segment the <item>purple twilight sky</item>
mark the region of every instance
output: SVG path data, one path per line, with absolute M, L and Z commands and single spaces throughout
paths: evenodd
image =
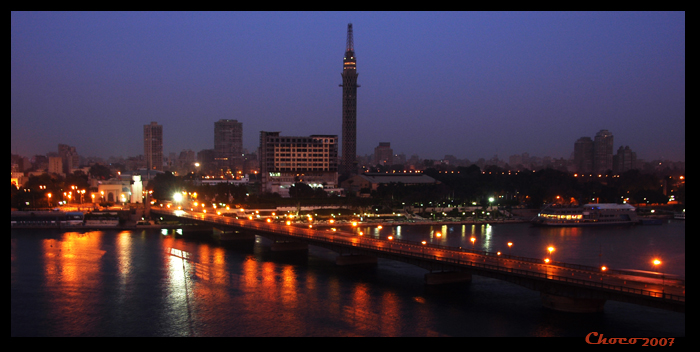
M 195 12 L 11 12 L 11 152 L 26 156 L 56 151 L 59 143 L 74 145 L 83 156 L 132 156 L 143 154 L 143 125 L 156 121 L 163 126 L 165 153 L 213 148 L 214 121 L 233 118 L 243 123 L 243 147 L 255 152 L 261 130 L 281 131 L 283 135 L 341 134 L 341 74 L 348 22 L 353 24 L 358 77 L 357 155 L 371 154 L 379 142 L 390 142 L 394 152 L 440 160 L 447 154 L 474 161 L 496 155 L 502 159 L 525 152 L 533 156 L 570 157 L 576 140 L 607 128 L 614 136 L 614 149 L 627 145 L 643 160 L 685 161 L 685 12 Z

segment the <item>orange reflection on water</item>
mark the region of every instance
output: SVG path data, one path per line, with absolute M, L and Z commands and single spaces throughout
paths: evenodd
M 273 335 L 282 332 L 288 336 L 304 335 L 299 331 L 305 331 L 307 325 L 303 315 L 299 315 L 298 299 L 300 287 L 299 278 L 293 266 L 270 262 L 261 262 L 251 258 L 242 263 L 242 272 L 237 281 L 246 299 L 245 304 L 239 308 L 246 311 L 245 316 L 256 318 L 246 323 L 250 324 L 251 330 L 262 331 L 270 331 Z M 328 307 L 317 307 L 324 310 Z
M 567 227 L 566 226 L 558 228 L 558 234 L 561 236 L 578 236 L 582 233 L 582 229 L 579 227 L 574 226 L 570 227 Z
M 44 269 L 45 285 L 54 295 L 53 299 L 56 304 L 51 304 L 49 318 L 57 324 L 56 329 L 60 330 L 64 327 L 69 330 L 60 332 L 56 335 L 79 335 L 86 334 L 94 324 L 93 319 L 98 319 L 90 314 L 100 302 L 103 286 L 100 282 L 101 259 L 106 252 L 100 248 L 103 233 L 98 231 L 84 233 L 72 232 L 64 233 L 60 240 L 52 239 L 43 240 Z
M 400 319 L 402 315 L 400 310 L 399 301 L 393 292 L 385 292 L 382 297 L 380 305 L 381 317 L 380 321 L 382 334 L 384 336 L 400 336 L 400 327 L 402 322 Z
M 352 304 L 344 306 L 340 314 L 343 321 L 355 327 L 360 334 L 374 334 L 381 328 L 379 316 L 372 307 L 372 300 L 369 291 L 368 285 L 364 283 L 357 283 L 353 292 L 352 293 Z
M 117 247 L 117 256 L 118 260 L 117 262 L 120 279 L 123 286 L 130 275 L 132 268 L 132 233 L 126 231 L 122 231 L 117 235 L 117 239 L 116 243 Z
M 209 328 L 199 331 L 190 325 L 191 335 L 199 335 L 203 333 L 218 334 L 226 334 L 216 329 L 219 324 L 230 319 L 226 309 L 221 309 L 221 302 L 230 302 L 230 275 L 226 267 L 225 250 L 221 248 L 211 247 L 205 244 L 199 244 L 195 253 L 187 253 L 185 260 L 188 264 L 183 274 L 187 291 L 189 295 L 187 308 L 189 309 L 188 318 L 198 322 L 196 326 L 204 326 Z
M 385 292 L 379 297 L 373 297 L 369 285 L 365 283 L 355 283 L 350 304 L 343 306 L 340 312 L 342 321 L 354 327 L 359 336 L 399 336 L 401 332 L 401 325 L 405 323 L 416 323 L 401 321 L 401 313 L 399 305 L 399 301 L 394 293 L 389 291 Z
M 96 274 L 99 270 L 99 260 L 106 252 L 100 249 L 102 232 L 90 232 L 86 233 L 68 232 L 63 235 L 62 240 L 49 239 L 43 240 L 45 265 L 45 272 L 47 284 L 52 285 L 58 285 L 68 283 L 83 285 L 89 285 L 91 279 L 95 279 Z

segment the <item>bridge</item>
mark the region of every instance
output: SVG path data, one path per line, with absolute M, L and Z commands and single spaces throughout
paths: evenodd
M 272 251 L 306 249 L 311 245 L 329 249 L 339 254 L 336 260 L 337 265 L 376 263 L 378 257 L 408 263 L 428 270 L 425 276 L 426 284 L 433 284 L 468 281 L 475 275 L 503 280 L 540 292 L 543 306 L 556 310 L 570 312 L 601 312 L 607 299 L 685 313 L 685 280 L 643 274 L 635 271 L 609 270 L 604 271 L 600 268 L 569 263 L 555 262 L 545 263 L 540 259 L 531 258 L 417 242 L 391 239 L 379 239 L 348 232 L 294 225 L 290 223 L 267 222 L 205 213 L 165 209 L 152 209 L 151 214 L 171 218 L 176 218 L 183 222 L 211 226 L 229 232 L 231 236 L 252 239 L 257 234 L 273 241 Z

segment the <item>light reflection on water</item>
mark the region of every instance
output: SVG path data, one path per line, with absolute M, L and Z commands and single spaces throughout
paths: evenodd
M 47 232 L 37 230 L 13 231 L 11 251 L 12 336 L 455 336 L 584 336 L 593 329 L 604 326 L 610 336 L 672 336 L 685 334 L 684 315 L 609 302 L 604 316 L 569 319 L 542 309 L 536 292 L 496 280 L 476 278 L 471 285 L 453 287 L 444 290 L 424 287 L 422 281 L 425 270 L 406 264 L 380 259 L 378 267 L 362 268 L 337 267 L 334 263 L 335 253 L 314 247 L 300 255 L 271 253 L 261 242 L 247 247 L 228 248 L 210 241 L 197 240 L 170 233 L 138 231 Z M 652 246 L 659 252 L 668 253 L 672 241 L 656 238 L 648 229 L 638 228 L 628 232 L 549 229 L 537 233 L 527 226 L 469 225 L 410 226 L 356 229 L 380 236 L 392 235 L 405 240 L 428 240 L 447 245 L 471 246 L 470 237 L 477 237 L 475 247 L 491 251 L 506 250 L 504 242 L 514 241 L 513 254 L 533 256 L 542 252 L 544 244 L 554 242 L 562 258 L 586 260 L 592 255 L 597 261 L 599 252 L 629 260 L 632 252 Z M 635 247 L 628 245 L 629 235 L 640 241 Z M 684 248 L 673 255 L 681 257 L 684 271 Z

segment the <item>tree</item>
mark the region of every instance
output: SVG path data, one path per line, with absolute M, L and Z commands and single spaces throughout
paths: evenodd
M 181 179 L 175 176 L 170 172 L 165 172 L 157 175 L 150 181 L 148 185 L 148 189 L 153 191 L 153 198 L 161 200 L 164 199 L 172 199 L 173 194 L 180 191 L 185 188 L 183 183 Z
M 102 179 L 105 180 L 113 177 L 110 170 L 107 166 L 99 164 L 92 165 L 88 173 L 92 178 Z
M 289 193 L 290 197 L 295 198 L 309 198 L 313 197 L 314 193 L 313 189 L 308 185 L 302 182 L 298 182 L 293 184 L 290 188 Z

